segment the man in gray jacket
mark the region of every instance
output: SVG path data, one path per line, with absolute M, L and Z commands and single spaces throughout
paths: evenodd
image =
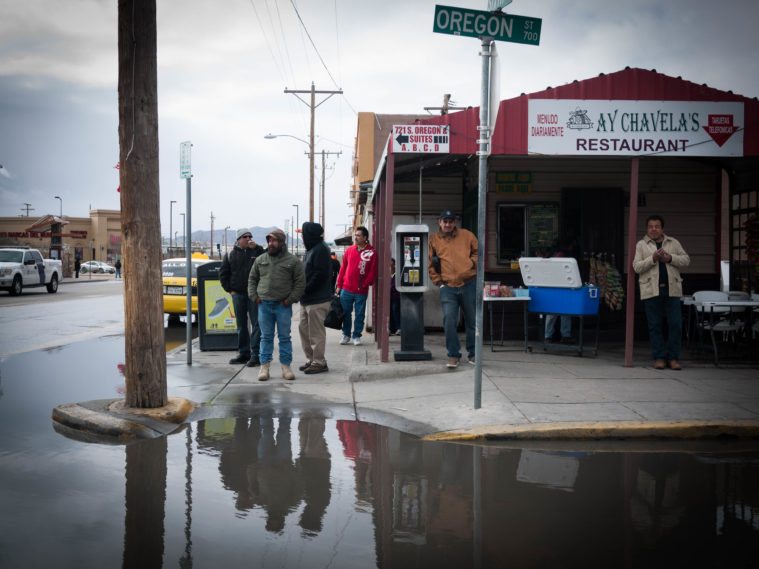
M 250 272 L 248 283 L 248 297 L 258 305 L 258 319 L 261 332 L 260 357 L 261 367 L 258 377 L 258 381 L 267 381 L 270 377 L 270 364 L 272 360 L 274 331 L 276 327 L 278 333 L 280 362 L 282 370 L 282 378 L 292 381 L 295 377 L 290 367 L 292 360 L 291 324 L 292 316 L 292 304 L 299 301 L 305 289 L 305 276 L 302 262 L 287 250 L 285 233 L 280 229 L 275 229 L 267 235 L 267 251 L 257 258 Z
M 682 325 L 680 296 L 682 296 L 682 279 L 679 270 L 690 265 L 690 258 L 678 241 L 664 234 L 664 219 L 658 215 L 652 215 L 646 219 L 647 235 L 637 243 L 635 256 L 633 262 L 633 269 L 639 276 L 640 291 L 647 318 L 652 354 L 655 369 L 665 369 L 667 362 L 672 370 L 682 369 L 679 362 L 681 345 Z M 662 322 L 667 319 L 668 338 L 665 344 Z

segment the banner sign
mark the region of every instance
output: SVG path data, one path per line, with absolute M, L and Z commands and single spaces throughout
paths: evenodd
M 392 149 L 394 153 L 449 153 L 450 125 L 413 125 L 394 125 L 392 133 Z
M 676 156 L 743 156 L 744 104 L 738 102 L 662 101 L 534 99 L 529 101 L 528 120 L 528 153 L 551 155 Z
M 230 294 L 223 290 L 219 280 L 209 280 L 204 281 L 205 297 L 205 328 L 207 334 L 223 334 L 236 332 L 237 327 L 232 298 Z

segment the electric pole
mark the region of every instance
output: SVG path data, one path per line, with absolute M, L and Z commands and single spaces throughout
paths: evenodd
M 118 0 L 118 90 L 120 167 L 119 171 L 123 262 L 124 266 L 125 353 L 126 407 L 155 408 L 164 406 L 168 403 L 163 320 L 158 146 L 157 73 L 156 45 L 157 41 L 156 0 Z
M 213 259 L 213 247 L 214 239 L 213 241 L 214 227 L 214 222 L 215 218 L 213 214 L 213 212 L 211 212 L 210 218 L 211 224 L 210 245 L 210 253 L 209 257 Z
M 342 153 L 342 151 L 332 152 L 321 150 L 322 166 L 322 177 L 320 191 L 320 223 L 323 229 L 325 226 L 325 175 L 326 169 L 325 160 L 327 156 L 332 155 L 336 155 L 338 158 Z
M 22 213 L 24 210 L 26 213 L 25 217 L 29 217 L 29 215 L 30 211 L 34 211 L 36 209 L 31 207 L 32 204 L 24 202 L 24 208 L 21 208 Z
M 429 111 L 440 111 L 440 115 L 446 115 L 449 111 L 454 110 L 463 110 L 468 107 L 450 106 L 451 101 L 450 100 L 451 94 L 443 94 L 443 103 L 441 107 L 424 107 L 424 110 Z
M 315 110 L 322 104 L 334 95 L 344 93 L 341 89 L 336 91 L 322 90 L 316 90 L 313 81 L 310 90 L 290 90 L 285 87 L 284 93 L 293 94 L 310 109 L 310 125 L 309 148 L 310 171 L 309 178 L 309 221 L 314 222 L 314 144 Z M 323 94 L 328 96 L 316 105 L 316 94 Z M 299 94 L 310 94 L 310 102 L 306 102 Z

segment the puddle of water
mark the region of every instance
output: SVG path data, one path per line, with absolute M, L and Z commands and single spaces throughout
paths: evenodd
M 292 416 L 283 408 L 241 417 L 210 419 L 194 423 L 170 437 L 120 446 L 79 443 L 53 432 L 50 410 L 59 403 L 115 397 L 122 380 L 117 368 L 124 339 L 108 339 L 11 357 L 0 363 L 0 567 L 348 567 L 651 567 L 755 567 L 759 530 L 759 451 L 730 452 L 730 444 L 715 452 L 634 452 L 623 443 L 613 453 L 422 442 L 414 437 L 368 423 L 326 419 L 313 412 Z M 40 547 L 40 537 L 56 547 Z

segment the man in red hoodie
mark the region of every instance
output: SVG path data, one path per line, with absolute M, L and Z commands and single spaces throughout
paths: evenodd
M 344 314 L 341 345 L 345 345 L 352 342 L 356 346 L 361 345 L 361 335 L 363 330 L 369 286 L 373 285 L 377 275 L 377 253 L 368 240 L 368 230 L 362 226 L 358 226 L 354 233 L 354 244 L 346 249 L 338 276 L 336 290 L 339 294 Z M 355 306 L 355 323 L 352 317 Z

